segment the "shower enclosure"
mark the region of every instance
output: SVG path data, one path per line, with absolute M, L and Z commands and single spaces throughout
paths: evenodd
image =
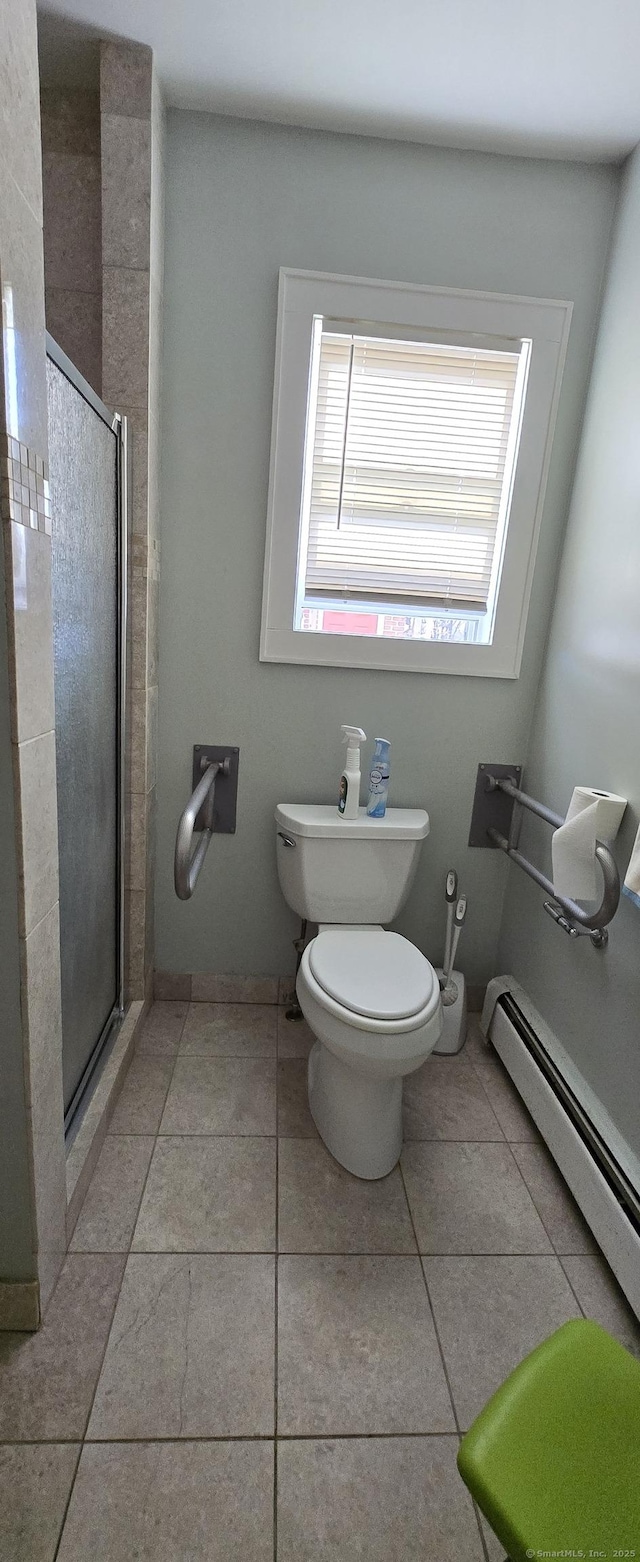
M 47 337 L 47 379 L 50 471 L 52 499 L 52 574 L 55 714 L 59 863 L 64 1105 L 66 1128 L 70 1125 L 107 1044 L 123 1015 L 124 891 L 124 789 L 127 478 L 126 420 L 110 413 L 63 352 Z

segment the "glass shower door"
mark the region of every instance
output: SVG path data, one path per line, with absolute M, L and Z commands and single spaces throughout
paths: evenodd
M 48 338 L 47 372 L 50 468 L 52 499 L 52 578 L 59 857 L 64 1102 L 66 1123 L 70 1121 L 92 1074 L 101 1051 L 122 1012 L 122 811 L 123 639 L 125 575 L 123 503 L 124 461 L 123 426 L 102 404 L 58 347 Z

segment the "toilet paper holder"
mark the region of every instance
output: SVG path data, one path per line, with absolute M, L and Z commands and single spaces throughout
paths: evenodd
M 523 768 L 517 765 L 485 764 L 478 766 L 468 846 L 498 848 L 528 874 L 552 898 L 544 904 L 544 909 L 568 935 L 574 938 L 584 935 L 589 936 L 594 947 L 604 948 L 608 940 L 607 929 L 618 907 L 620 896 L 620 881 L 616 863 L 608 846 L 602 841 L 596 841 L 595 855 L 603 875 L 603 892 L 600 906 L 592 913 L 588 913 L 575 901 L 559 896 L 548 878 L 517 849 L 523 808 L 528 810 L 557 829 L 564 823 L 564 819 L 522 790 L 519 785 Z

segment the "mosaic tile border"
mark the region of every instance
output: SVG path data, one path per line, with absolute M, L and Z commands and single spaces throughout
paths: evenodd
M 129 556 L 132 569 L 139 570 L 141 574 L 147 574 L 154 579 L 159 577 L 160 563 L 160 545 L 158 540 L 134 533 L 129 539 Z
M 0 432 L 0 501 L 4 518 L 51 536 L 52 526 L 50 490 L 46 464 L 43 459 L 18 439 Z

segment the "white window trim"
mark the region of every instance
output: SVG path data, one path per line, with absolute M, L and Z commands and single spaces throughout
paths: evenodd
M 511 678 L 519 675 L 538 539 L 572 310 L 570 302 L 370 280 L 282 268 L 280 279 L 260 660 L 288 663 Z M 372 321 L 422 330 L 430 328 L 532 340 L 527 396 L 492 643 L 488 645 L 417 641 L 295 632 L 293 626 L 305 435 L 313 320 L 318 314 L 341 320 Z

